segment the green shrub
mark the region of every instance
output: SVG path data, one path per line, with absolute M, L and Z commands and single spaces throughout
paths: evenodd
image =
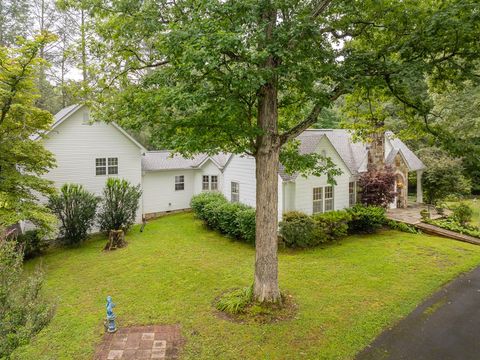
M 218 219 L 218 230 L 223 233 L 233 238 L 241 238 L 241 230 L 239 226 L 238 221 L 239 212 L 248 208 L 247 206 L 240 203 L 233 203 L 227 202 L 220 205 L 217 209 L 216 215 Z
M 453 217 L 459 224 L 464 225 L 468 224 L 472 219 L 474 213 L 472 208 L 467 204 L 462 202 L 453 208 Z
M 389 219 L 389 220 L 386 221 L 386 225 L 390 228 L 394 230 L 402 231 L 403 232 L 415 234 L 419 234 L 421 232 L 413 226 L 405 223 Z
M 220 199 L 212 201 L 208 203 L 203 207 L 202 218 L 209 228 L 216 230 L 220 230 L 220 216 L 219 207 L 227 202 Z
M 23 234 L 19 235 L 16 240 L 18 245 L 23 249 L 24 257 L 26 259 L 30 259 L 35 257 L 41 254 L 48 246 L 48 242 L 43 238 L 42 234 L 39 230 L 35 229 L 36 230 L 31 230 L 27 231 Z
M 100 230 L 107 232 L 111 230 L 119 230 L 128 231 L 135 222 L 137 210 L 139 206 L 139 202 L 142 193 L 140 189 L 140 185 L 131 185 L 127 180 L 115 178 L 108 178 L 105 186 L 103 190 L 103 197 L 101 203 L 101 208 L 98 215 Z
M 338 211 L 332 211 L 320 214 L 313 215 L 314 225 L 314 236 L 319 243 L 331 241 L 338 239 L 347 235 L 348 233 L 348 224 L 352 218 L 351 214 L 344 210 Z
M 348 226 L 350 233 L 372 233 L 378 230 L 384 225 L 386 221 L 385 210 L 380 207 L 368 206 L 356 205 L 353 207 L 346 210 L 351 216 Z
M 431 216 L 429 210 L 425 209 L 424 209 L 420 211 L 420 215 L 422 219 L 422 221 L 424 221 L 430 219 Z
M 256 237 L 256 213 L 254 208 L 248 207 L 248 208 L 241 210 L 237 213 L 237 225 L 239 229 L 241 239 L 246 242 L 254 245 Z
M 205 221 L 206 217 L 204 213 L 204 206 L 212 202 L 228 202 L 225 198 L 221 193 L 215 192 L 206 192 L 193 196 L 191 200 L 190 205 L 192 209 L 198 218 Z
M 253 286 L 244 288 L 236 289 L 227 293 L 220 297 L 215 306 L 218 310 L 232 314 L 237 314 L 242 312 L 253 300 Z
M 39 269 L 27 276 L 25 274 L 23 270 L 23 253 L 18 249 L 13 241 L 0 241 L 0 359 L 9 359 L 11 354 L 15 348 L 28 343 L 30 339 L 42 329 L 49 322 L 53 315 L 53 308 L 49 303 L 45 301 L 41 294 L 41 290 L 43 281 L 43 276 Z
M 51 196 L 47 205 L 59 219 L 61 223 L 60 228 L 60 238 L 63 243 L 71 245 L 80 243 L 86 239 L 89 231 L 94 224 L 97 205 L 99 199 L 93 194 L 84 189 L 81 185 L 73 184 L 64 184 L 60 190 L 60 193 Z
M 280 233 L 286 246 L 289 247 L 295 247 L 304 248 L 314 246 L 318 244 L 318 240 L 315 236 L 314 231 L 314 222 L 312 218 L 304 213 L 297 211 L 292 211 L 284 214 L 281 222 L 280 223 Z

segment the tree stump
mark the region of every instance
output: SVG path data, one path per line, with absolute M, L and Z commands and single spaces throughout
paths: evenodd
M 124 231 L 122 230 L 110 230 L 109 234 L 108 241 L 104 249 L 108 251 L 117 249 L 126 246 L 125 235 Z

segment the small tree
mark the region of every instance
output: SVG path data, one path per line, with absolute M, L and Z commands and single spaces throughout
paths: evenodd
M 385 208 L 395 199 L 396 193 L 394 189 L 395 181 L 395 175 L 391 167 L 386 166 L 382 169 L 376 170 L 371 169 L 361 175 L 358 182 L 360 189 L 361 203 L 365 205 L 378 206 Z
M 66 184 L 62 186 L 59 194 L 56 194 L 50 197 L 48 206 L 59 219 L 61 223 L 60 230 L 60 236 L 67 245 L 77 244 L 85 240 L 88 236 L 88 232 L 94 224 L 96 210 L 99 199 L 93 194 L 85 190 L 81 185 L 75 184 Z
M 124 179 L 109 178 L 103 191 L 103 197 L 99 214 L 99 224 L 102 231 L 120 230 L 127 231 L 134 224 L 137 210 L 139 206 L 139 202 L 142 193 L 140 189 L 140 185 L 134 186 Z
M 445 199 L 449 195 L 464 195 L 470 193 L 471 189 L 471 185 L 467 178 L 463 175 L 464 171 L 461 159 L 455 159 L 449 156 L 443 151 L 437 148 L 424 148 L 419 153 L 420 157 L 427 167 L 423 175 L 422 183 L 424 191 L 424 196 L 427 203 L 434 205 Z
M 25 344 L 49 322 L 53 314 L 53 307 L 41 297 L 41 290 L 43 279 L 42 273 L 38 270 L 27 278 L 23 272 L 23 252 L 18 250 L 14 241 L 0 241 L 0 359 L 8 358 L 15 348 Z

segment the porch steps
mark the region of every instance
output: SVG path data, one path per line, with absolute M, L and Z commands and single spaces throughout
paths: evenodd
M 433 225 L 420 222 L 413 224 L 415 227 L 428 234 L 440 236 L 449 238 L 469 243 L 477 245 L 480 245 L 480 239 L 468 235 L 462 234 L 435 226 Z

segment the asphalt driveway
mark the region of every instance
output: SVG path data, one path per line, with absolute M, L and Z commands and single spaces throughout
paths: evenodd
M 476 269 L 455 279 L 419 306 L 409 315 L 392 328 L 384 332 L 372 343 L 356 356 L 357 360 L 389 359 L 422 360 L 480 360 L 480 266 Z

